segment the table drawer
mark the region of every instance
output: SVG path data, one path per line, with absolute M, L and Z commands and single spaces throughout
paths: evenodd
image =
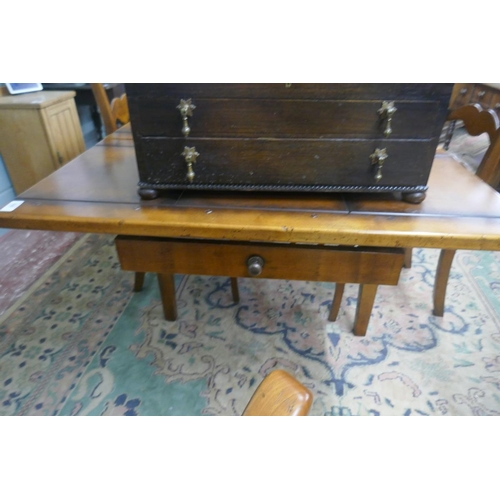
M 296 280 L 323 281 L 346 283 L 356 282 L 370 284 L 397 285 L 403 261 L 403 249 L 387 248 L 344 247 L 313 245 L 290 245 L 261 243 L 257 244 L 201 240 L 188 240 L 118 236 L 115 241 L 122 269 L 140 272 L 153 272 L 163 274 L 186 274 Z M 260 257 L 260 262 L 249 261 L 253 257 Z
M 280 100 L 260 99 L 192 99 L 193 110 L 187 120 L 190 129 L 189 138 L 209 137 L 220 138 L 230 137 L 251 138 L 316 138 L 352 137 L 359 138 L 384 137 L 384 133 L 388 126 L 387 114 L 382 111 L 383 101 L 321 100 L 306 100 L 284 99 Z M 391 138 L 429 138 L 439 135 L 447 110 L 436 101 L 392 101 L 397 109 L 391 116 Z M 139 107 L 134 125 L 134 132 L 137 136 L 146 137 L 158 136 L 178 138 L 184 137 L 183 130 L 184 121 L 178 108 L 180 100 L 165 97 L 152 100 L 147 100 Z
M 438 138 L 427 140 L 400 141 L 396 140 L 266 140 L 194 139 L 156 139 L 146 138 L 138 142 L 137 149 L 141 187 L 171 188 L 264 190 L 269 189 L 287 191 L 321 190 L 328 191 L 389 191 L 393 187 L 401 188 L 426 185 Z M 182 154 L 186 145 L 195 149 L 199 155 L 192 167 L 194 174 L 193 183 L 187 180 L 188 167 Z M 378 149 L 385 148 L 388 156 L 380 170 L 382 177 L 378 182 L 375 177 L 378 169 L 370 157 Z

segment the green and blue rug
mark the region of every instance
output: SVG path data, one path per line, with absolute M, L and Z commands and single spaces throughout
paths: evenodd
M 412 269 L 403 270 L 398 287 L 380 287 L 366 337 L 360 338 L 351 334 L 357 297 L 357 285 L 347 285 L 338 321 L 330 324 L 327 319 L 335 284 L 270 280 L 240 279 L 240 304 L 233 304 L 228 277 L 177 276 L 178 321 L 164 321 L 156 277 L 148 273 L 143 292 L 132 293 L 133 274 L 120 271 L 112 236 L 88 235 L 80 239 L 17 300 L 0 317 L 0 415 L 240 415 L 262 378 L 276 367 L 289 371 L 315 394 L 311 415 L 500 415 L 500 254 L 488 252 L 458 252 L 451 272 L 444 319 L 432 316 L 432 287 L 439 251 L 415 249 Z

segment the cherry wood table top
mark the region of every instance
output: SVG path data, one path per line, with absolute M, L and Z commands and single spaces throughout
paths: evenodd
M 132 135 L 128 124 L 19 196 L 25 202 L 12 212 L 0 212 L 0 227 L 10 228 L 86 232 L 159 237 L 224 239 L 228 240 L 397 247 L 417 247 L 482 250 L 500 250 L 500 195 L 457 162 L 447 152 L 437 153 L 432 170 L 427 197 L 420 205 L 413 205 L 397 200 L 397 194 L 313 194 L 175 191 L 157 200 L 143 201 L 137 194 L 138 175 Z

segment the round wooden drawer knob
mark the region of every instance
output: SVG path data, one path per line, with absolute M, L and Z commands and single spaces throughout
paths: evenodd
M 248 259 L 247 263 L 248 273 L 252 276 L 257 276 L 261 274 L 264 266 L 264 260 L 259 256 L 253 256 Z

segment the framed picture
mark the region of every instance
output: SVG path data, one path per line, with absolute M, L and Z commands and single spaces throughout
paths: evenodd
M 41 83 L 5 83 L 11 95 L 12 94 L 18 94 L 43 90 Z

